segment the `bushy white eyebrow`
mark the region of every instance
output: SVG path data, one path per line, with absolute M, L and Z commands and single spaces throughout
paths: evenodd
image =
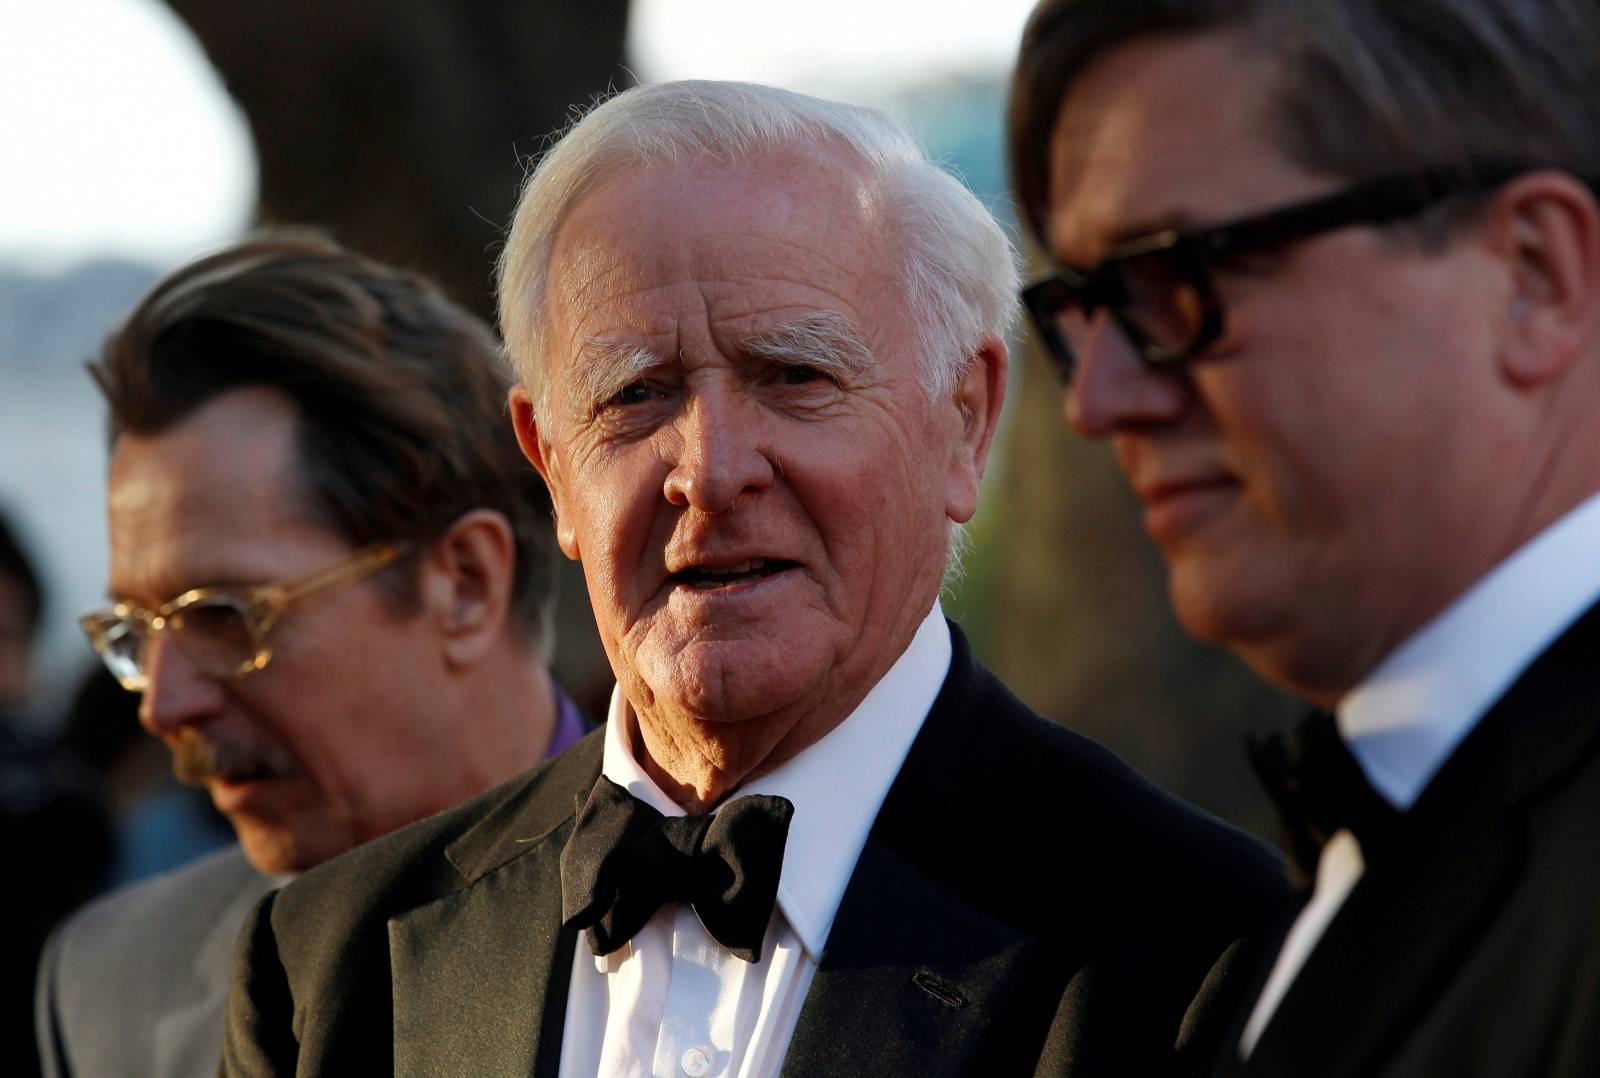
M 584 407 L 592 407 L 609 400 L 623 389 L 639 380 L 651 371 L 667 365 L 668 361 L 634 341 L 603 336 L 590 337 L 580 349 L 577 361 L 566 377 L 566 390 L 569 400 Z
M 817 311 L 753 334 L 740 342 L 744 353 L 755 359 L 811 367 L 828 375 L 844 385 L 859 384 L 874 366 L 876 359 L 863 337 L 850 320 L 837 312 Z
M 867 342 L 849 319 L 833 311 L 817 311 L 754 333 L 739 341 L 740 351 L 750 359 L 814 368 L 846 386 L 861 383 L 877 362 Z M 586 339 L 564 382 L 569 401 L 587 408 L 612 399 L 619 391 L 673 362 L 633 340 L 601 335 Z

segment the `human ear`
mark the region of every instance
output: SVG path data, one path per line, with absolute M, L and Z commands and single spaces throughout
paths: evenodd
M 523 453 L 546 483 L 554 509 L 556 537 L 561 550 L 571 560 L 580 560 L 581 554 L 575 530 L 568 522 L 572 518 L 564 510 L 565 483 L 551 445 L 543 436 L 531 395 L 525 386 L 519 383 L 510 390 L 508 401 L 516 438 Z
M 1507 184 L 1495 198 L 1486 227 L 1491 230 L 1493 247 L 1510 269 L 1511 289 L 1506 306 L 1498 358 L 1502 376 L 1516 386 L 1530 388 L 1556 381 L 1600 340 L 1600 205 L 1585 185 L 1566 173 L 1551 170 L 1529 173 Z
M 496 510 L 480 508 L 463 513 L 442 536 L 431 543 L 422 558 L 420 590 L 427 615 L 439 626 L 447 659 L 455 666 L 471 666 L 488 654 L 503 636 L 510 609 L 517 547 L 508 518 Z
M 985 337 L 969 358 L 953 391 L 953 404 L 960 422 L 959 434 L 952 450 L 947 487 L 946 513 L 951 520 L 963 523 L 971 519 L 977 510 L 979 488 L 1004 400 L 1009 370 L 1009 355 L 1005 344 L 999 337 Z

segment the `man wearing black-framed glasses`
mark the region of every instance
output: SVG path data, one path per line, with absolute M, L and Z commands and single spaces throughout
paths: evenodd
M 1550 0 L 1417 0 L 1405 4 L 1045 0 L 1025 32 L 1009 118 L 1015 180 L 1030 225 L 1053 266 L 1023 293 L 1043 350 L 1066 382 L 1066 418 L 1080 434 L 1110 442 L 1166 563 L 1174 610 L 1194 636 L 1226 645 L 1263 676 L 1321 709 L 1293 733 L 1262 739 L 1252 753 L 1285 817 L 1309 897 L 1238 1021 L 1231 1066 L 1248 1075 L 1584 1075 L 1600 1073 L 1600 1035 L 1590 1013 L 1600 956 L 1600 874 L 1590 853 L 1600 797 L 1600 496 L 1600 204 L 1586 179 L 1600 175 L 1599 25 L 1591 7 Z
M 204 786 L 238 833 L 240 846 L 97 902 L 68 921 L 52 940 L 41 966 L 37 1019 L 47 1075 L 212 1075 L 220 1054 L 222 1008 L 233 941 L 252 905 L 285 878 L 491 787 L 577 740 L 585 724 L 546 672 L 553 547 L 547 498 L 536 476 L 521 465 L 500 413 L 508 384 L 489 330 L 427 283 L 303 233 L 263 235 L 180 269 L 158 283 L 110 339 L 91 371 L 110 405 L 110 604 L 81 618 L 88 640 L 126 690 L 140 693 L 140 722 L 171 749 L 178 778 Z

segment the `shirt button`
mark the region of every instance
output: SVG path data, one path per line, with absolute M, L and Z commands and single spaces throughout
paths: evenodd
M 683 1073 L 691 1078 L 702 1078 L 710 1072 L 712 1064 L 711 1058 L 707 1052 L 699 1047 L 687 1049 L 681 1058 L 680 1063 Z

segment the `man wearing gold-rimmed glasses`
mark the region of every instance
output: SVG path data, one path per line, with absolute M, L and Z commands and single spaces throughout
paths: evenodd
M 110 404 L 111 456 L 108 484 L 112 604 L 81 619 L 89 640 L 125 688 L 141 693 L 140 722 L 170 746 L 179 778 L 205 786 L 240 836 L 240 847 L 89 907 L 57 933 L 40 971 L 41 1048 L 50 1074 L 210 1075 L 218 1059 L 221 1005 L 233 939 L 248 909 L 281 875 L 293 874 L 499 783 L 576 739 L 583 722 L 545 672 L 552 549 L 544 487 L 520 458 L 502 420 L 506 382 L 491 333 L 425 282 L 300 234 L 257 238 L 180 270 L 158 284 L 109 341 L 91 371 Z

